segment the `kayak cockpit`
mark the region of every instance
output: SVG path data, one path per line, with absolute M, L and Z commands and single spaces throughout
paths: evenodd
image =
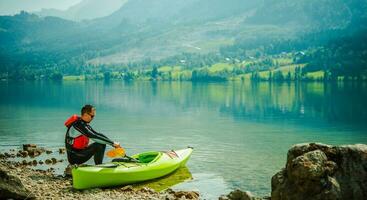
M 139 163 L 143 163 L 145 164 L 152 163 L 159 159 L 162 155 L 162 153 L 160 152 L 153 151 L 151 152 L 147 152 L 139 154 L 132 156 L 134 158 L 140 161 L 139 162 Z

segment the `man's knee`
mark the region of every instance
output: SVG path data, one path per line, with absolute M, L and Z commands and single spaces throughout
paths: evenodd
M 94 143 L 94 144 L 96 147 L 97 148 L 101 150 L 104 150 L 106 148 L 106 144 Z

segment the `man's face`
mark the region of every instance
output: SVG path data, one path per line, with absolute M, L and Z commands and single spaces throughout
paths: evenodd
M 89 122 L 91 122 L 95 116 L 96 114 L 96 109 L 95 111 L 94 107 L 90 113 L 86 113 L 88 121 Z

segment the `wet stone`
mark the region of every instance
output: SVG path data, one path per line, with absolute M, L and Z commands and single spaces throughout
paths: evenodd
M 38 164 L 37 160 L 33 160 L 32 163 L 33 165 L 37 165 Z
M 66 150 L 65 148 L 59 148 L 59 154 L 63 154 L 67 151 Z
M 23 144 L 23 149 L 24 151 L 28 151 L 32 149 L 36 148 L 38 147 L 34 144 Z

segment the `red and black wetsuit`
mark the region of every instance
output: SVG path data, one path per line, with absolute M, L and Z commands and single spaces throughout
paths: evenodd
M 105 148 L 106 148 L 106 144 L 113 145 L 113 141 L 104 135 L 93 130 L 91 126 L 80 118 L 74 122 L 67 130 L 65 139 L 65 143 L 67 151 L 68 160 L 70 164 L 81 164 L 89 160 L 94 154 L 94 160 L 95 164 L 101 164 L 103 160 Z M 95 142 L 89 145 L 89 139 L 93 140 Z

